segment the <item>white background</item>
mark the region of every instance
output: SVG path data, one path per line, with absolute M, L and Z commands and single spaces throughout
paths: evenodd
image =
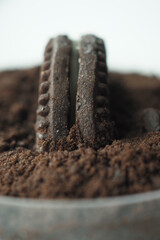
M 160 0 L 72 0 L 0 0 L 0 69 L 26 67 L 42 63 L 44 47 L 49 38 L 59 34 L 67 34 L 74 39 L 78 39 L 82 34 L 89 33 L 93 33 L 105 39 L 108 52 L 108 62 L 109 68 L 124 71 L 139 71 L 154 74 L 160 74 Z

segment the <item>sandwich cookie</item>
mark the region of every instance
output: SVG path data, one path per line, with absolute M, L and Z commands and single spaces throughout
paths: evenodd
M 109 143 L 112 139 L 113 125 L 110 119 L 109 102 L 109 89 L 107 80 L 108 80 L 104 42 L 100 39 L 93 35 L 84 35 L 79 42 L 72 41 L 66 36 L 59 36 L 50 40 L 46 47 L 45 52 L 44 62 L 41 68 L 41 74 L 39 86 L 39 93 L 37 114 L 36 127 L 36 147 L 39 152 L 48 151 L 48 143 L 52 142 L 54 148 L 58 148 L 59 141 L 68 136 L 69 132 L 73 125 L 76 125 L 79 142 L 85 144 L 86 147 L 98 148 L 104 146 Z

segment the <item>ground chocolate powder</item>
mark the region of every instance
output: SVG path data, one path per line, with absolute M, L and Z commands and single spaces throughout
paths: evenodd
M 82 146 L 77 149 L 74 143 L 74 136 L 76 141 L 73 128 L 68 139 L 65 141 L 66 147 L 61 146 L 61 150 L 42 154 L 37 153 L 34 148 L 35 142 L 35 122 L 37 103 L 37 97 L 39 74 L 39 67 L 26 70 L 6 71 L 0 73 L 0 175 L 0 194 L 5 195 L 21 197 L 44 198 L 90 198 L 110 196 L 143 192 L 160 188 L 160 132 L 145 132 L 141 120 L 141 113 L 144 108 L 152 107 L 160 109 L 160 81 L 154 76 L 147 77 L 142 75 L 132 74 L 128 74 L 110 73 L 111 114 L 116 127 L 116 133 L 115 138 L 111 145 L 107 145 L 102 149 L 96 150 L 89 148 L 87 149 Z M 66 150 L 66 148 L 67 148 L 73 151 Z

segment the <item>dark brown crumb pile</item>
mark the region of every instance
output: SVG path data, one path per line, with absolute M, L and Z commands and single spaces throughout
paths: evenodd
M 140 116 L 141 112 L 144 108 L 152 107 L 160 109 L 160 81 L 155 77 L 146 77 L 141 75 L 131 74 L 125 74 L 110 73 L 111 103 L 111 113 L 116 126 L 116 140 L 112 144 L 96 151 L 90 148 L 86 149 L 82 148 L 71 151 L 61 151 L 39 154 L 34 150 L 35 136 L 34 126 L 36 113 L 37 101 L 37 94 L 39 74 L 39 68 L 19 71 L 9 71 L 0 73 L 0 178 L 0 194 L 5 195 L 21 197 L 56 198 L 89 198 L 128 194 L 147 191 L 160 188 L 160 132 L 151 132 L 145 133 L 142 125 Z

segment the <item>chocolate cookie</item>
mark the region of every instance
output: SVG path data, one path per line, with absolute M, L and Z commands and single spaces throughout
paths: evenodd
M 52 142 L 53 146 L 57 147 L 59 141 L 68 135 L 69 131 L 73 125 L 76 125 L 77 133 L 79 139 L 78 141 L 92 147 L 97 148 L 105 145 L 111 141 L 113 129 L 113 125 L 110 120 L 109 101 L 109 89 L 107 81 L 108 76 L 107 72 L 105 48 L 102 40 L 92 35 L 84 35 L 79 42 L 71 41 L 65 36 L 59 36 L 50 40 L 46 48 L 44 63 L 41 69 L 41 74 L 39 90 L 39 95 L 36 128 L 36 144 L 38 151 L 47 151 L 49 142 Z
M 106 57 L 104 44 L 103 40 L 100 39 L 92 35 L 87 35 L 82 37 L 80 44 L 79 50 L 80 54 L 79 59 L 79 67 L 78 84 L 76 104 L 76 122 L 79 132 L 81 138 L 83 142 L 85 142 L 87 146 L 96 147 L 105 146 L 110 141 L 112 133 L 113 126 L 110 122 L 109 99 L 109 89 L 107 80 L 108 76 L 106 62 Z
M 55 143 L 60 139 L 68 134 L 68 124 L 69 102 L 69 73 L 70 67 L 71 45 L 71 41 L 65 36 L 59 36 L 50 40 L 46 47 L 45 51 L 44 62 L 41 69 L 41 74 L 39 88 L 39 94 L 37 115 L 36 130 L 36 146 L 39 151 L 47 151 L 47 140 L 52 139 Z

